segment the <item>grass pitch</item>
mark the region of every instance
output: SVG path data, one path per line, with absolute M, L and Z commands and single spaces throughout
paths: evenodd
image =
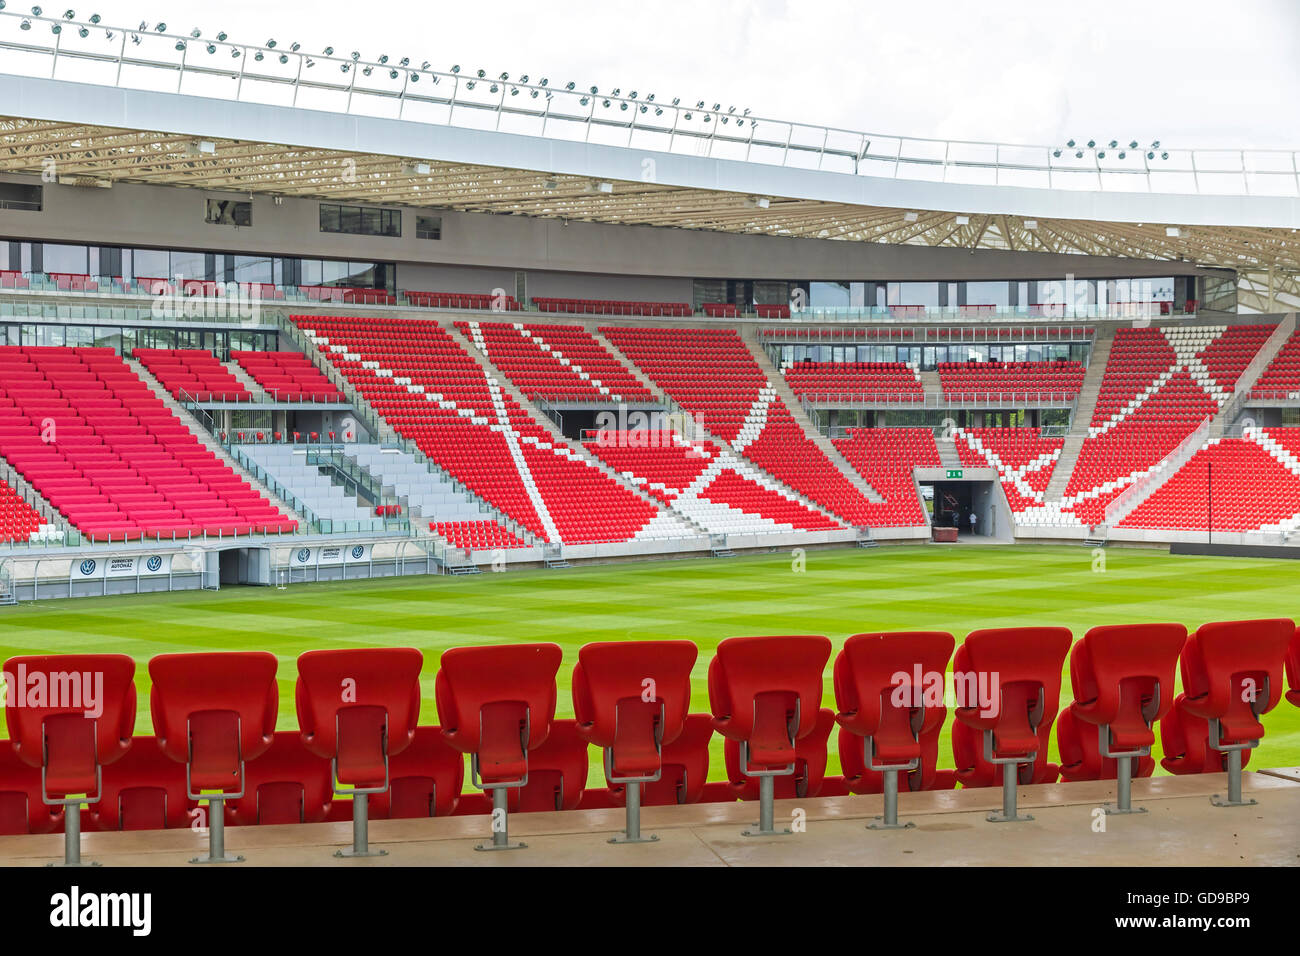
M 693 711 L 708 711 L 706 669 L 718 641 L 737 635 L 816 633 L 830 637 L 837 648 L 847 636 L 867 630 L 948 629 L 960 640 L 977 628 L 1035 624 L 1068 626 L 1078 638 L 1092 625 L 1173 620 L 1193 628 L 1208 621 L 1278 616 L 1300 618 L 1300 565 L 1293 561 L 1178 557 L 1156 550 L 1112 549 L 1095 561 L 1092 551 L 1078 547 L 1014 546 L 960 547 L 911 546 L 807 552 L 801 571 L 789 552 L 725 559 L 697 559 L 580 567 L 563 571 L 527 570 L 468 577 L 427 577 L 301 585 L 284 590 L 256 588 L 43 602 L 0 610 L 0 654 L 71 652 L 121 652 L 135 657 L 140 700 L 137 733 L 149 734 L 147 659 L 162 652 L 267 649 L 280 659 L 281 729 L 296 728 L 293 698 L 296 655 L 317 648 L 410 645 L 424 652 L 422 724 L 437 723 L 433 691 L 438 656 L 450 646 L 550 640 L 564 648 L 557 715 L 573 716 L 568 682 L 581 645 L 596 640 L 687 638 L 697 642 L 701 655 L 693 676 Z M 1254 767 L 1300 766 L 1300 710 L 1284 700 L 1263 720 L 1268 732 L 1251 763 Z M 710 779 L 724 779 L 721 739 L 715 737 Z M 604 785 L 595 750 L 588 786 Z M 942 766 L 952 766 L 946 728 L 940 752 Z M 824 705 L 835 705 L 827 666 Z M 1062 707 L 1072 700 L 1066 663 Z M 832 735 L 830 773 L 840 768 Z

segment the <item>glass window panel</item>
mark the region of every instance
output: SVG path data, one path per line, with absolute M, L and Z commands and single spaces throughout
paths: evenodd
M 89 274 L 89 260 L 88 247 L 83 245 L 69 245 L 45 243 L 42 252 L 43 271 L 47 273 L 64 273 Z

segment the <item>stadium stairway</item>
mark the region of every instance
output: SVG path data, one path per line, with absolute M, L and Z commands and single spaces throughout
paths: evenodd
M 941 378 L 937 370 L 918 370 L 918 377 L 921 382 L 924 393 L 929 394 L 940 394 L 943 390 Z
M 384 420 L 365 398 L 297 325 L 282 319 L 279 323 L 282 338 L 304 353 L 312 363 L 344 396 L 368 431 L 384 444 L 398 446 L 410 454 L 417 450 L 415 443 L 401 435 Z M 434 460 L 421 455 L 425 467 L 435 478 L 449 483 L 478 507 L 480 519 L 494 521 L 523 540 L 531 542 L 535 540 L 534 535 L 511 517 L 460 483 Z
M 348 494 L 345 488 L 322 473 L 319 466 L 306 463 L 307 448 L 284 444 L 245 444 L 240 450 L 315 513 L 316 518 L 357 524 L 363 530 L 370 530 L 376 519 L 373 509 L 362 505 L 356 494 Z
M 1117 327 L 1111 324 L 1098 325 L 1090 352 L 1087 373 L 1077 399 L 1071 425 L 1051 479 L 1044 494 L 1044 502 L 1061 502 L 1084 442 L 1088 435 L 1089 424 L 1092 420 Z
M 804 412 L 802 404 L 781 373 L 773 364 L 758 338 L 756 328 L 747 327 L 740 329 L 740 336 L 753 359 L 767 376 L 771 385 L 807 438 L 815 444 L 860 493 L 873 503 L 882 503 L 886 500 L 876 489 L 871 487 L 843 456 L 828 437 L 815 427 Z
M 230 361 L 222 364 L 242 386 L 254 396 L 256 401 L 262 401 L 268 398 L 264 389 L 235 361 Z
M 941 465 L 946 469 L 958 469 L 963 467 L 956 445 L 955 439 L 951 437 L 945 437 L 936 434 L 935 443 L 939 453 Z
M 680 524 L 684 535 L 707 535 L 707 530 L 682 512 L 664 507 L 663 503 L 649 495 L 644 489 L 594 455 L 580 442 L 568 440 L 552 419 L 541 413 L 514 383 L 495 365 L 474 340 L 466 336 L 452 321 L 443 326 L 450 337 L 476 361 L 490 379 L 494 379 L 503 391 L 543 429 L 548 432 L 555 443 L 568 446 L 584 461 L 612 481 L 636 495 L 640 499 L 655 507 L 660 514 L 651 524 L 668 527 Z
M 158 381 L 141 363 L 132 358 L 125 358 L 126 364 L 150 389 L 172 413 L 176 415 L 197 438 L 200 443 L 268 500 L 284 514 L 304 519 L 303 515 L 277 495 L 259 479 L 247 471 L 227 450 L 216 437 L 207 429 L 179 402 Z
M 395 448 L 384 448 L 371 442 L 342 445 L 342 455 L 352 460 L 386 489 L 392 488 L 392 495 L 405 503 L 410 520 L 423 531 L 430 522 L 478 521 L 484 517 L 473 497 L 456 489 L 452 480 L 432 472 L 407 451 Z

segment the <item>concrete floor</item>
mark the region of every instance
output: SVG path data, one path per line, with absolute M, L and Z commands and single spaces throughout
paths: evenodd
M 1020 809 L 1036 817 L 1032 822 L 993 825 L 984 814 L 1001 806 L 1000 789 L 902 794 L 899 814 L 917 827 L 898 831 L 868 831 L 864 825 L 882 809 L 879 795 L 777 801 L 776 823 L 788 826 L 798 810 L 806 821 L 804 833 L 762 838 L 743 837 L 739 831 L 757 819 L 756 804 L 705 804 L 645 809 L 642 832 L 659 834 L 659 843 L 612 846 L 605 841 L 623 827 L 622 810 L 517 814 L 510 818 L 511 837 L 528 843 L 527 850 L 479 854 L 472 848 L 489 835 L 486 816 L 371 822 L 371 845 L 389 850 L 389 856 L 344 861 L 332 858 L 333 850 L 351 843 L 349 823 L 227 828 L 227 852 L 244 854 L 251 866 L 510 866 L 559 865 L 596 866 L 803 866 L 1068 865 L 1300 866 L 1300 767 L 1245 773 L 1244 792 L 1259 801 L 1256 807 L 1214 808 L 1208 798 L 1225 790 L 1225 774 L 1150 778 L 1133 782 L 1134 803 L 1150 811 L 1139 815 L 1101 817 L 1093 811 L 1113 796 L 1113 781 L 1020 787 Z M 82 858 L 113 866 L 179 866 L 206 849 L 206 835 L 187 830 L 85 833 Z M 0 861 L 9 865 L 42 865 L 63 855 L 61 835 L 0 836 Z

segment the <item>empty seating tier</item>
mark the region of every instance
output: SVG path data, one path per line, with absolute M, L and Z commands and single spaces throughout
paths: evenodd
M 311 334 L 321 349 L 383 418 L 459 481 L 543 541 L 571 543 L 625 541 L 635 537 L 680 536 L 691 532 L 675 520 L 654 521 L 663 516 L 655 507 L 608 477 L 565 441 L 553 435 L 520 407 L 436 321 L 295 316 L 294 321 Z
M 541 397 L 553 402 L 586 402 L 595 403 L 652 402 L 654 396 L 628 371 L 580 326 L 457 322 L 456 327 L 504 374 L 531 400 Z
M 923 388 L 915 369 L 903 363 L 851 362 L 801 362 L 790 366 L 784 372 L 787 383 L 797 396 L 876 396 L 892 401 L 920 401 L 924 399 Z
M 445 522 L 431 522 L 429 527 L 432 532 L 444 538 L 453 546 L 468 550 L 486 550 L 524 548 L 529 546 L 527 542 L 514 535 L 497 522 L 488 520 Z
M 695 313 L 691 304 L 676 302 L 653 302 L 610 300 L 571 299 L 547 297 L 535 297 L 531 300 L 539 312 L 605 315 L 625 315 L 677 317 L 689 317 Z
M 1044 438 L 1039 428 L 990 428 L 954 429 L 953 436 L 960 460 L 965 467 L 988 467 L 996 470 L 1013 512 L 1021 512 L 1043 504 L 1044 496 L 1064 444 L 1064 438 Z
M 304 354 L 296 352 L 268 352 L 231 350 L 231 358 L 275 400 L 282 401 L 338 403 L 345 399 L 338 389 Z
M 1087 371 L 1082 364 L 1074 361 L 1052 361 L 1048 362 L 985 362 L 941 363 L 938 370 L 944 393 L 951 398 L 1008 401 L 1072 401 L 1082 386 Z
M 941 467 L 941 461 L 932 431 L 925 428 L 849 428 L 846 438 L 834 440 L 835 446 L 864 479 L 884 497 L 884 504 L 872 504 L 870 526 L 925 526 L 926 519 L 912 476 L 913 469 L 919 467 Z
M 476 293 L 459 293 L 416 291 L 408 291 L 404 293 L 407 303 L 417 307 L 469 310 L 517 311 L 521 308 L 514 296 Z
M 737 333 L 730 330 L 620 328 L 605 326 L 600 331 L 707 430 L 781 482 L 853 525 L 873 524 L 872 517 L 880 514 L 796 422 Z
M 295 531 L 298 522 L 283 515 L 224 462 L 215 457 L 110 348 L 16 347 L 0 347 L 0 392 L 10 402 L 0 406 L 0 452 L 46 499 L 91 540 L 126 540 L 138 538 Z
M 1252 388 L 1252 396 L 1257 399 L 1270 400 L 1283 400 L 1300 396 L 1300 330 L 1296 330 L 1286 341 Z
M 8 483 L 0 481 L 0 542 L 19 541 L 27 541 L 39 532 L 43 523 L 40 515 L 25 502 Z M 0 421 L 4 420 L 0 414 Z
M 199 349 L 156 349 L 136 348 L 132 354 L 174 398 L 201 402 L 214 401 L 240 402 L 253 400 L 253 396 L 210 351 Z

